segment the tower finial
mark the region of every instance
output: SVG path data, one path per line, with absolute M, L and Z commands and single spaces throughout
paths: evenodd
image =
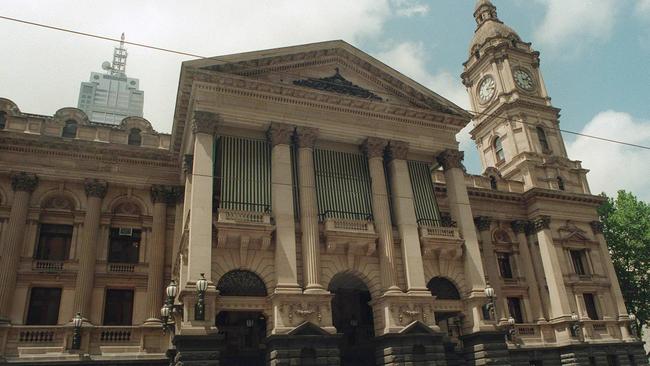
M 128 55 L 127 51 L 124 47 L 125 36 L 124 31 L 121 36 L 120 42 L 119 46 L 114 48 L 114 53 L 111 71 L 111 75 L 118 75 L 125 76 L 125 71 L 127 56 Z
M 479 26 L 486 21 L 491 20 L 499 22 L 497 15 L 496 7 L 492 3 L 490 0 L 477 0 L 474 10 L 474 16 L 476 21 Z

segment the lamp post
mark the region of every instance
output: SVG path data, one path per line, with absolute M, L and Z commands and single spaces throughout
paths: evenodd
M 484 290 L 485 294 L 488 299 L 488 303 L 486 305 L 488 312 L 492 318 L 496 319 L 496 304 L 495 300 L 496 300 L 495 292 L 494 288 L 491 287 L 489 283 L 486 283 L 486 286 Z
M 195 320 L 201 320 L 201 321 L 205 320 L 205 293 L 208 287 L 208 282 L 203 273 L 200 273 L 201 278 L 196 281 L 196 287 L 198 296 L 198 300 L 195 309 Z
M 83 323 L 83 319 L 80 313 L 79 312 L 73 317 L 72 321 L 73 325 L 73 331 L 72 344 L 71 348 L 74 350 L 79 350 L 81 346 L 81 328 Z
M 581 329 L 579 316 L 574 312 L 572 312 L 570 330 L 571 328 L 571 334 L 573 337 L 577 337 L 581 340 L 582 340 L 581 333 Z
M 516 332 L 515 323 L 516 323 L 515 319 L 511 316 L 507 319 L 506 332 L 506 336 L 508 341 L 514 341 L 516 337 Z
M 637 318 L 635 314 L 629 314 L 629 321 L 630 321 L 629 325 L 630 331 L 633 337 L 636 338 L 637 338 L 638 334 L 637 322 Z
M 169 320 L 173 317 L 174 310 L 175 312 L 174 303 L 175 299 L 178 293 L 178 287 L 175 281 L 172 279 L 169 284 L 166 288 L 166 300 L 160 312 L 161 316 L 163 331 L 163 335 L 168 330 L 173 329 L 175 324 L 172 318 L 171 324 Z

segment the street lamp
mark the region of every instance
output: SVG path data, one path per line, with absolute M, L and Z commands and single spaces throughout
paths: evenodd
M 208 287 L 208 282 L 203 273 L 200 273 L 201 278 L 196 281 L 196 287 L 198 295 L 198 299 L 195 310 L 195 320 L 201 320 L 201 321 L 205 320 L 205 293 Z
M 572 312 L 571 319 L 571 335 L 574 337 L 580 337 L 581 339 L 581 333 L 580 320 L 578 315 L 574 312 Z
M 163 306 L 160 311 L 163 329 L 163 333 L 166 333 L 166 331 L 174 328 L 174 323 L 173 319 L 170 324 L 170 318 L 173 318 L 173 313 L 176 311 L 174 304 L 175 299 L 178 293 L 178 287 L 175 281 L 172 279 L 167 287 L 165 291 L 166 295 L 166 300 Z
M 516 323 L 515 319 L 511 316 L 507 319 L 507 327 L 506 336 L 509 341 L 513 341 L 515 339 L 516 335 L 515 323 Z
M 79 350 L 81 346 L 81 328 L 83 323 L 83 319 L 80 313 L 79 312 L 73 317 L 72 321 L 73 325 L 72 350 Z
M 496 307 L 495 296 L 495 292 L 494 288 L 491 287 L 489 283 L 487 283 L 485 288 L 484 290 L 485 294 L 488 299 L 488 303 L 486 305 L 489 315 L 495 319 L 496 319 Z
M 637 324 L 637 318 L 635 314 L 629 314 L 629 318 L 630 324 L 629 322 L 630 332 L 631 332 L 633 337 L 636 338 L 637 338 L 638 333 Z

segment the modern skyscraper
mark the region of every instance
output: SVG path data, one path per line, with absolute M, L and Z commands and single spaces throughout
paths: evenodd
M 125 71 L 127 56 L 127 51 L 124 47 L 124 34 L 122 34 L 121 41 L 118 47 L 114 48 L 113 62 L 106 61 L 101 65 L 105 73 L 91 72 L 90 81 L 81 83 L 78 104 L 78 108 L 84 111 L 91 121 L 113 124 L 118 124 L 125 118 L 131 116 L 143 117 L 144 92 L 139 89 L 139 79 L 127 77 Z

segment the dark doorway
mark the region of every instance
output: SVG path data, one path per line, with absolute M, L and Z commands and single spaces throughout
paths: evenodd
M 266 319 L 261 312 L 227 311 L 222 311 L 217 315 L 216 324 L 220 334 L 225 335 L 224 342 L 225 346 L 220 356 L 220 366 L 228 366 L 251 365 L 249 366 L 265 365 L 266 348 L 264 342 L 266 335 Z
M 370 366 L 375 366 L 375 357 L 373 344 L 374 332 L 374 323 L 372 309 L 368 303 L 371 299 L 370 293 L 366 285 L 356 276 L 346 273 L 334 275 L 328 289 L 335 296 L 332 300 L 332 310 L 333 322 L 337 332 L 343 334 L 339 347 L 341 358 L 341 365 Z

